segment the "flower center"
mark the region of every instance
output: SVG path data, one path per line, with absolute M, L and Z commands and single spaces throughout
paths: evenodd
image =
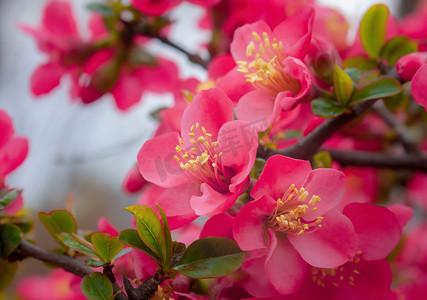
M 277 232 L 281 232 L 287 234 L 292 234 L 301 235 L 306 232 L 313 232 L 322 227 L 321 223 L 324 217 L 319 217 L 315 220 L 309 221 L 304 220 L 302 217 L 308 213 L 317 211 L 316 203 L 320 202 L 321 198 L 315 195 L 310 198 L 310 200 L 307 200 L 309 193 L 304 188 L 296 189 L 293 183 L 280 199 L 278 199 L 276 207 L 272 214 L 267 218 L 267 225 L 272 228 Z
M 221 162 L 221 157 L 223 153 L 219 151 L 218 145 L 218 141 L 213 141 L 212 134 L 208 133 L 205 128 L 196 123 L 195 125 L 191 126 L 189 135 L 192 147 L 187 149 L 183 149 L 184 143 L 181 137 L 180 140 L 180 144 L 176 146 L 177 155 L 173 157 L 179 162 L 180 166 L 186 173 L 192 179 L 199 184 L 203 183 L 207 183 L 218 192 L 225 193 L 229 191 L 228 186 L 230 184 L 230 180 L 228 176 L 227 167 L 223 166 Z
M 252 83 L 253 86 L 258 89 L 275 95 L 282 91 L 289 90 L 295 95 L 298 91 L 299 87 L 298 82 L 293 78 L 284 72 L 285 65 L 283 62 L 286 56 L 282 42 L 277 42 L 276 38 L 273 38 L 273 42 L 271 44 L 268 34 L 264 32 L 262 39 L 256 32 L 252 32 L 254 40 L 247 45 L 246 52 L 246 56 L 253 61 L 237 61 L 238 66 L 238 71 L 246 75 L 246 81 Z
M 359 251 L 356 254 L 356 256 L 349 260 L 349 262 L 344 266 L 333 268 L 328 269 L 326 268 L 318 268 L 312 267 L 311 271 L 312 275 L 312 280 L 320 286 L 325 287 L 329 283 L 336 287 L 343 283 L 345 284 L 354 285 L 357 278 L 360 274 L 356 264 L 360 262 L 360 258 L 358 256 L 363 252 Z M 348 263 L 352 263 L 354 265 L 348 265 Z

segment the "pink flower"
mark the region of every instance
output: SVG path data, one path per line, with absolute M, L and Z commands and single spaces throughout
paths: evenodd
M 147 183 L 142 176 L 137 165 L 134 165 L 128 172 L 122 184 L 122 189 L 127 193 L 131 194 L 136 193 L 142 190 L 142 189 L 145 185 Z
M 255 121 L 261 119 L 266 120 L 265 126 L 259 130 L 263 131 L 271 125 L 282 111 L 292 110 L 309 91 L 311 86 L 309 71 L 302 61 L 310 44 L 314 14 L 314 8 L 306 8 L 291 16 L 281 23 L 272 31 L 266 23 L 262 21 L 240 27 L 235 32 L 233 41 L 231 45 L 231 52 L 238 66 L 237 73 L 235 70 L 236 82 L 244 78 L 252 85 L 252 90 L 241 98 L 237 106 L 236 113 L 239 119 L 249 121 Z
M 418 70 L 422 65 L 427 63 L 427 52 L 415 52 L 417 53 L 412 53 L 404 56 L 399 59 L 396 63 L 395 67 L 398 74 L 400 78 L 407 81 L 411 81 L 413 77 Z
M 412 94 L 415 102 L 422 106 L 427 110 L 427 99 L 425 91 L 426 91 L 427 85 L 427 80 L 426 82 L 427 74 L 427 64 L 423 64 L 418 70 L 415 74 L 412 79 L 411 88 Z
M 59 300 L 82 300 L 86 299 L 82 293 L 80 287 L 81 278 L 73 274 L 67 272 L 61 269 L 55 269 L 47 276 L 30 276 L 25 278 L 18 283 L 17 289 L 17 293 L 20 299 L 27 300 L 38 300 L 42 299 Z
M 348 261 L 355 253 L 357 249 L 357 237 L 353 226 L 350 220 L 336 209 L 344 191 L 344 175 L 339 171 L 332 169 L 320 169 L 312 170 L 309 162 L 280 156 L 273 156 L 267 162 L 259 178 L 251 192 L 251 196 L 256 200 L 246 204 L 237 216 L 233 226 L 233 236 L 243 251 L 267 250 L 266 256 L 262 257 L 265 273 L 269 282 L 279 294 L 290 294 L 296 292 L 301 284 L 308 264 L 320 268 L 334 268 Z M 243 285 L 254 296 L 270 296 L 275 294 L 265 295 L 263 289 L 254 289 L 249 281 Z M 253 261 L 254 265 L 260 262 Z
M 307 270 L 304 281 L 299 291 L 288 300 L 307 300 L 311 299 L 328 300 L 353 299 L 389 300 L 391 292 L 391 269 L 386 257 L 400 241 L 403 227 L 412 216 L 412 210 L 408 207 L 401 205 L 387 207 L 380 207 L 369 204 L 354 203 L 347 206 L 343 212 L 352 222 L 359 239 L 359 251 L 351 260 L 340 266 L 333 268 L 318 268 L 312 267 Z
M 197 190 L 201 195 L 194 194 L 194 185 L 188 190 L 193 192 L 184 193 L 179 196 L 185 198 L 197 215 L 212 215 L 220 213 L 232 206 L 236 199 L 247 186 L 249 179 L 249 173 L 255 160 L 258 143 L 257 135 L 250 125 L 242 121 L 233 121 L 233 104 L 221 89 L 213 88 L 196 95 L 190 105 L 184 111 L 181 123 L 181 134 L 174 132 L 156 137 L 146 142 L 141 149 L 138 155 L 138 162 L 141 173 L 146 180 L 163 187 L 177 187 L 184 184 L 196 184 Z
M 26 157 L 28 152 L 28 142 L 27 138 L 16 136 L 14 136 L 15 131 L 13 125 L 12 120 L 6 111 L 0 109 L 0 194 L 9 190 L 6 184 L 6 177 L 18 167 L 22 164 Z M 17 199 L 6 208 L 3 213 L 10 215 L 14 214 L 22 208 L 23 202 L 22 196 L 20 194 Z
M 39 28 L 35 28 L 25 25 L 20 25 L 20 28 L 35 38 L 38 44 L 39 50 L 47 54 L 48 58 L 46 62 L 38 67 L 31 76 L 31 90 L 34 95 L 38 96 L 46 94 L 58 86 L 63 75 L 68 74 L 73 78 L 73 81 L 78 81 L 78 76 L 77 67 L 81 64 L 90 56 L 91 52 L 89 45 L 84 43 L 78 33 L 76 23 L 69 2 L 59 1 L 54 0 L 47 3 L 43 11 L 42 24 Z
M 159 16 L 166 13 L 174 8 L 180 4 L 184 0 L 132 0 L 132 5 L 137 9 L 143 13 L 152 16 Z M 190 0 L 188 1 L 194 4 L 204 6 L 211 6 L 216 4 L 221 0 Z

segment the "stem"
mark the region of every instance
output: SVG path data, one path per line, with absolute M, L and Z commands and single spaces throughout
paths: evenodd
M 399 141 L 407 153 L 420 154 L 420 151 L 416 143 L 414 143 L 405 125 L 398 122 L 395 118 L 392 112 L 391 112 L 385 107 L 383 103 L 377 102 L 373 107 L 373 109 L 378 116 L 379 116 L 387 123 L 390 128 L 396 132 L 398 141 Z
M 83 277 L 92 273 L 94 271 L 88 267 L 84 264 L 74 258 L 70 256 L 56 254 L 48 251 L 37 246 L 23 239 L 20 244 L 13 254 L 12 253 L 8 260 L 12 261 L 21 260 L 27 257 L 32 257 L 41 261 L 53 264 L 63 269 L 80 277 Z
M 208 65 L 208 62 L 204 60 L 197 54 L 193 54 L 184 49 L 180 46 L 171 41 L 167 38 L 159 35 L 155 34 L 151 36 L 157 39 L 163 43 L 183 53 L 187 56 L 190 61 L 201 66 L 206 69 Z
M 257 156 L 266 159 L 274 155 L 278 154 L 294 158 L 303 159 L 310 159 L 315 154 L 325 141 L 326 141 L 342 128 L 350 122 L 360 116 L 373 106 L 372 105 L 379 99 L 370 100 L 355 104 L 352 109 L 352 112 L 348 114 L 343 114 L 325 121 L 321 124 L 305 137 L 295 144 L 287 148 L 277 151 L 260 146 L 258 150 Z
M 328 151 L 333 159 L 338 162 L 342 166 L 367 166 L 392 169 L 405 169 L 415 171 L 427 172 L 427 155 L 414 155 L 416 154 L 401 156 L 403 155 L 391 155 L 380 153 L 375 153 L 363 151 L 343 151 L 331 149 L 321 149 L 324 151 Z

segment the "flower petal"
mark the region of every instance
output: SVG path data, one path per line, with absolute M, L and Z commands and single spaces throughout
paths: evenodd
M 288 235 L 289 240 L 306 262 L 313 266 L 320 268 L 334 268 L 346 262 L 355 255 L 358 245 L 358 239 L 350 219 L 345 216 L 335 209 L 326 213 L 319 229 L 313 232 L 305 233 L 301 235 Z
M 234 222 L 235 218 L 231 216 L 227 213 L 223 213 L 210 217 L 204 225 L 202 230 L 200 234 L 200 238 L 208 237 L 212 236 L 217 237 L 223 237 L 233 239 L 232 226 Z
M 161 136 L 155 137 L 145 142 L 137 156 L 139 168 L 142 175 L 145 179 L 162 187 L 171 187 L 180 185 L 191 181 L 191 180 L 180 167 L 178 163 L 173 157 L 177 154 L 175 149 L 179 142 L 179 135 L 175 131 Z
M 55 87 L 59 85 L 61 77 L 65 72 L 65 68 L 58 63 L 49 62 L 42 65 L 38 66 L 32 75 L 30 80 L 31 90 L 34 95 L 38 96 L 46 94 L 53 90 Z
M 385 258 L 396 246 L 400 240 L 401 236 L 401 227 L 394 214 L 385 207 L 376 206 L 366 203 L 351 203 L 344 208 L 343 213 L 350 219 L 359 238 L 359 248 L 362 252 L 363 258 L 367 260 L 377 260 Z
M 247 203 L 241 210 L 234 221 L 233 228 L 233 235 L 240 248 L 245 251 L 260 249 L 264 249 L 267 247 L 264 228 L 265 224 L 265 216 L 270 215 L 276 206 L 276 202 L 266 194 L 257 200 Z
M 251 192 L 251 195 L 255 200 L 263 195 L 269 195 L 275 200 L 280 199 L 293 183 L 298 190 L 306 180 L 311 170 L 311 164 L 307 161 L 294 159 L 280 155 L 276 155 L 269 158 L 259 178 Z
M 215 215 L 224 212 L 234 204 L 240 194 L 241 190 L 237 190 L 236 192 L 223 194 L 216 191 L 207 183 L 202 183 L 200 186 L 201 196 L 194 195 L 190 201 L 192 209 L 193 208 L 197 215 L 201 216 L 208 215 Z
M 284 238 L 283 239 L 277 238 L 275 232 L 271 229 L 269 229 L 270 242 L 269 251 L 266 258 L 265 271 L 268 278 L 271 283 L 280 294 L 285 295 L 295 293 L 299 288 L 304 278 L 307 266 L 307 264 L 301 257 L 292 245 L 290 244 L 288 239 Z
M 0 178 L 4 177 L 16 169 L 25 159 L 27 155 L 28 151 L 28 139 L 21 137 L 12 137 L 0 150 Z
M 411 89 L 413 96 L 415 102 L 422 106 L 427 110 L 427 95 L 425 92 L 427 88 L 427 81 L 424 79 L 427 78 L 427 64 L 422 65 L 415 74 L 412 81 L 411 85 Z
M 63 37 L 78 36 L 77 28 L 74 16 L 69 2 L 61 1 L 49 1 L 44 9 L 42 20 L 42 23 L 45 28 L 55 35 L 59 37 Z

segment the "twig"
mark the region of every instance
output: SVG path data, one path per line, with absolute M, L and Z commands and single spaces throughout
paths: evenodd
M 103 272 L 109 279 L 112 283 L 113 287 L 113 290 L 114 294 L 118 292 L 121 288 L 119 287 L 117 283 L 114 275 L 112 270 L 114 265 L 108 264 L 103 267 Z M 125 300 L 129 298 L 122 292 L 121 292 L 114 298 L 117 300 Z
M 135 289 L 124 275 L 123 278 L 125 288 L 130 300 L 147 300 L 154 296 L 155 292 L 156 292 L 159 285 L 166 279 L 164 275 L 161 271 L 157 271 L 154 275 L 143 282 L 139 287 Z
M 320 149 L 323 151 L 328 151 L 333 159 L 338 162 L 342 166 L 368 166 L 380 168 L 397 169 L 405 169 L 415 171 L 427 172 L 427 156 L 422 154 L 422 156 L 413 154 L 411 155 L 392 155 L 381 153 L 377 153 L 362 151 L 343 151 L 331 149 Z
M 80 277 L 83 277 L 92 273 L 94 271 L 88 267 L 84 264 L 74 258 L 70 256 L 56 254 L 48 251 L 37 246 L 23 239 L 20 244 L 13 254 L 9 257 L 9 261 L 21 260 L 27 257 L 32 257 L 39 260 L 49 263 L 53 264 L 63 269 Z
M 417 145 L 412 140 L 405 125 L 398 122 L 397 121 L 394 116 L 393 113 L 386 109 L 383 103 L 377 102 L 373 107 L 374 112 L 384 120 L 392 130 L 393 129 L 396 133 L 399 141 L 407 153 L 420 154 L 420 151 Z
M 206 69 L 209 63 L 202 59 L 199 55 L 190 53 L 186 50 L 184 49 L 180 46 L 171 41 L 167 38 L 159 35 L 150 35 L 153 37 L 157 39 L 163 43 L 178 50 L 186 55 L 190 61 L 201 66 Z
M 368 100 L 354 105 L 351 113 L 339 115 L 339 116 L 326 120 L 305 137 L 295 144 L 287 148 L 277 151 L 260 146 L 257 153 L 257 156 L 266 159 L 274 155 L 278 154 L 294 158 L 303 159 L 310 159 L 318 150 L 323 144 L 326 141 L 336 133 L 339 130 L 349 123 L 351 121 L 365 113 L 377 100 Z

